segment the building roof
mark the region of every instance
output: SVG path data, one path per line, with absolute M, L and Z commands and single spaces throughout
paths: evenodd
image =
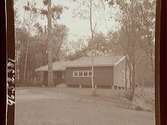
M 53 65 L 53 70 L 56 71 L 62 71 L 66 69 L 66 65 L 70 62 L 68 61 L 56 61 L 58 62 L 54 62 Z M 46 66 L 42 66 L 36 69 L 35 71 L 48 71 L 48 65 L 44 65 Z
M 53 70 L 56 71 L 62 71 L 66 69 L 68 67 L 87 67 L 92 65 L 93 62 L 93 66 L 113 66 L 119 64 L 124 58 L 125 60 L 125 56 L 97 56 L 95 57 L 81 57 L 75 60 L 71 61 L 62 61 L 54 62 L 53 65 Z M 48 71 L 48 65 L 47 65 L 40 67 L 35 70 L 36 71 Z
M 93 66 L 111 66 L 119 64 L 124 58 L 125 60 L 125 56 L 98 56 L 94 57 L 82 57 L 71 62 L 66 66 L 69 67 L 84 67 L 91 66 L 93 63 Z

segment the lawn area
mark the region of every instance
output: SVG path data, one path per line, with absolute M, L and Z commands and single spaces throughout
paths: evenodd
M 91 89 L 85 88 L 16 88 L 16 125 L 155 125 L 154 118 L 154 112 L 143 111 L 139 111 L 127 109 L 125 102 L 121 95 L 125 93 L 122 91 L 118 91 L 107 89 L 98 89 L 95 97 L 91 96 Z

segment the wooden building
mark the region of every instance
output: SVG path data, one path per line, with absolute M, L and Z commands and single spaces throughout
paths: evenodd
M 54 62 L 53 65 L 53 75 L 54 85 L 56 86 L 57 84 L 64 83 L 65 79 L 65 76 L 64 78 L 65 74 L 66 66 L 68 62 L 69 61 L 57 61 L 59 62 Z M 44 65 L 46 66 L 42 66 L 38 68 L 35 70 L 37 73 L 38 78 L 37 78 L 40 84 L 47 85 L 48 79 L 48 65 Z
M 124 56 L 98 56 L 96 57 L 82 57 L 78 59 L 71 61 L 64 61 L 56 62 L 53 64 L 54 78 L 55 84 L 62 83 L 62 82 L 69 86 L 86 87 L 91 87 L 91 83 L 92 73 L 94 77 L 93 78 L 94 82 L 96 86 L 97 87 L 101 87 L 112 88 L 110 87 L 119 88 L 127 88 L 129 87 L 128 80 L 127 83 L 125 78 L 129 74 L 125 72 L 126 68 L 126 57 Z M 44 66 L 39 68 L 35 71 L 41 73 L 41 81 L 45 81 L 46 83 L 47 77 L 47 72 L 48 66 Z M 92 68 L 92 63 L 93 65 L 93 71 Z

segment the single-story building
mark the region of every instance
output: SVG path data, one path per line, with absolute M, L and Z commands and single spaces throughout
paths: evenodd
M 62 83 L 64 83 L 65 77 L 64 78 L 65 74 L 66 66 L 68 62 L 69 61 L 56 61 L 58 62 L 54 62 L 53 65 L 53 76 L 54 84 L 56 85 Z M 42 66 L 36 69 L 35 71 L 37 72 L 38 80 L 41 84 L 46 85 L 47 85 L 48 79 L 48 65 L 44 65 L 46 66 Z
M 54 62 L 53 64 L 54 80 L 55 84 L 62 83 L 64 83 L 69 86 L 74 86 L 91 87 L 92 83 L 91 84 L 92 76 L 93 74 L 93 80 L 96 87 L 104 87 L 111 88 L 109 87 L 122 88 L 127 88 L 130 86 L 129 85 L 125 78 L 127 75 L 125 71 L 126 69 L 126 57 L 124 56 L 97 56 L 95 57 L 81 57 L 72 61 L 62 61 Z M 47 78 L 48 66 L 43 66 L 35 70 L 40 74 L 40 81 L 44 83 L 47 83 Z

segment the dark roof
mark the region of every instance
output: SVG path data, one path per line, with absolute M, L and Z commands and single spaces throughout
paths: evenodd
M 68 67 L 85 67 L 92 66 L 93 63 L 93 66 L 111 66 L 119 64 L 124 58 L 125 60 L 125 56 L 97 56 L 95 57 L 81 57 L 75 60 L 71 61 L 62 61 L 54 62 L 53 65 L 53 70 L 56 71 L 62 71 L 66 69 Z M 48 65 L 47 65 L 40 67 L 35 70 L 36 71 L 48 71 Z

